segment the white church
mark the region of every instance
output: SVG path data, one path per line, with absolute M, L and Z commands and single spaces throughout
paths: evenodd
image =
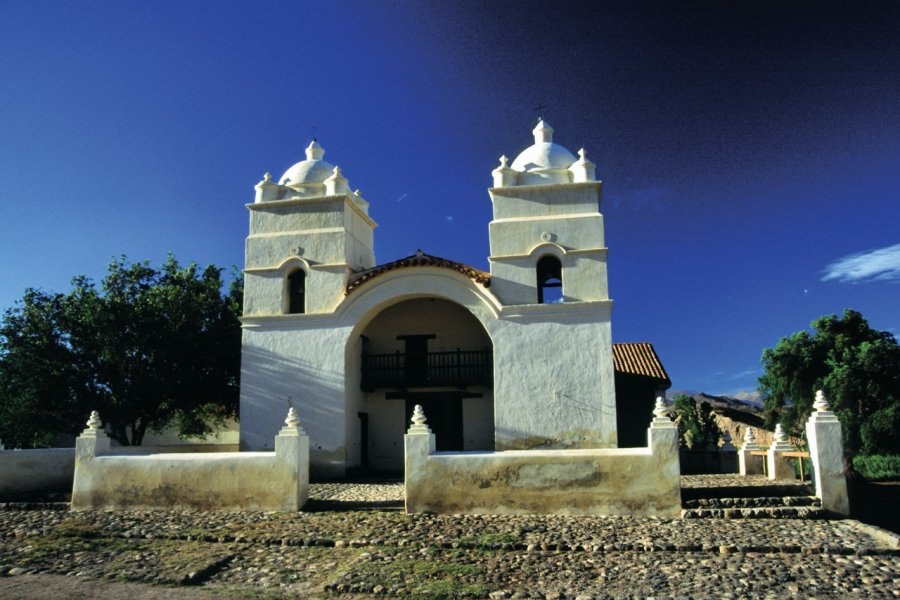
M 492 173 L 489 272 L 450 260 L 422 253 L 378 266 L 374 258 L 374 229 L 368 203 L 350 187 L 340 168 L 324 161 L 324 149 L 314 140 L 306 150 L 306 159 L 290 167 L 276 182 L 268 175 L 256 186 L 246 246 L 239 441 L 243 450 L 270 450 L 288 407 L 295 407 L 310 439 L 311 472 L 318 477 L 341 477 L 350 469 L 402 470 L 405 434 L 415 404 L 423 407 L 439 451 L 606 448 L 646 445 L 646 425 L 656 396 L 672 385 L 650 343 L 613 344 L 600 183 L 583 149 L 576 155 L 553 141 L 553 129 L 542 119 L 533 130 L 534 142 L 510 163 L 504 155 Z

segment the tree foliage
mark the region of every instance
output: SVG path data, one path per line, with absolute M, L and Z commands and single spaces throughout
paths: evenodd
M 695 398 L 685 394 L 678 394 L 674 401 L 673 408 L 677 418 L 680 446 L 690 447 L 703 445 L 709 437 L 717 443 L 721 433 L 715 419 L 715 415 L 709 402 L 703 402 L 698 406 Z
M 895 452 L 900 438 L 900 347 L 892 334 L 872 329 L 859 312 L 847 309 L 840 318 L 835 315 L 824 316 L 811 323 L 812 331 L 801 331 L 780 340 L 774 348 L 765 349 L 762 358 L 764 372 L 759 381 L 759 389 L 764 399 L 767 423 L 772 426 L 780 421 L 790 436 L 801 437 L 810 414 L 816 390 L 822 389 L 843 426 L 845 453 L 849 456 L 860 454 L 889 454 Z
M 59 435 L 78 433 L 91 410 L 98 410 L 113 439 L 124 445 L 140 445 L 146 432 L 175 425 L 183 436 L 201 436 L 210 432 L 210 426 L 236 415 L 238 400 L 242 282 L 237 276 L 223 295 L 221 271 L 215 267 L 181 266 L 172 255 L 159 270 L 146 262 L 129 264 L 124 257 L 112 261 L 99 287 L 83 275 L 73 279 L 71 290 L 66 295 L 29 289 L 16 305 L 5 312 L 0 328 L 0 437 L 8 446 L 37 447 L 52 443 Z

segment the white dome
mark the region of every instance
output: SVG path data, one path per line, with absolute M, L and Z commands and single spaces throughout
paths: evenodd
M 518 155 L 511 165 L 512 169 L 522 172 L 538 169 L 566 169 L 574 163 L 577 159 L 570 151 L 560 145 L 551 142 L 549 143 L 537 143 L 526 149 Z
M 321 159 L 325 152 L 321 145 L 314 139 L 305 150 L 307 159 L 299 162 L 290 167 L 281 177 L 278 181 L 282 185 L 295 185 L 307 183 L 322 183 L 331 176 L 335 166 Z
M 534 130 L 535 143 L 520 153 L 512 163 L 511 168 L 520 172 L 547 169 L 568 169 L 577 159 L 575 155 L 562 146 L 552 142 L 553 129 L 541 119 Z

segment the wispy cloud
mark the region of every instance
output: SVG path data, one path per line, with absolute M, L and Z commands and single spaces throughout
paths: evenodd
M 758 376 L 760 373 L 760 367 L 753 367 L 734 374 L 729 377 L 730 380 L 737 380 L 742 379 L 753 376 Z
M 406 199 L 409 195 L 409 193 L 404 193 L 396 199 L 396 202 L 401 202 Z
M 454 221 L 454 217 L 450 215 L 444 217 L 447 222 L 451 222 Z
M 858 283 L 878 281 L 900 281 L 900 243 L 895 245 L 859 253 L 848 255 L 838 259 L 830 264 L 823 270 L 822 281 L 837 281 L 841 283 Z

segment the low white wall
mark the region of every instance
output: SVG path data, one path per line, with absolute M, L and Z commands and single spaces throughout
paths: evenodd
M 275 439 L 275 452 L 175 453 L 141 455 L 110 451 L 110 440 L 101 430 L 87 429 L 76 441 L 74 482 L 71 505 L 72 510 L 162 509 L 245 510 L 266 510 L 297 511 L 304 505 L 308 497 L 309 473 L 309 440 L 300 427 L 284 427 Z
M 75 448 L 55 448 L 53 449 L 16 450 L 0 451 L 0 499 L 11 500 L 47 492 L 68 491 L 71 487 L 74 469 L 75 455 Z
M 676 428 L 670 420 L 658 417 L 650 427 L 648 448 L 507 451 L 490 453 L 435 453 L 435 436 L 423 425 L 414 425 L 405 437 L 406 461 L 405 485 L 406 511 L 465 514 L 653 515 L 674 517 L 681 514 L 680 479 Z

